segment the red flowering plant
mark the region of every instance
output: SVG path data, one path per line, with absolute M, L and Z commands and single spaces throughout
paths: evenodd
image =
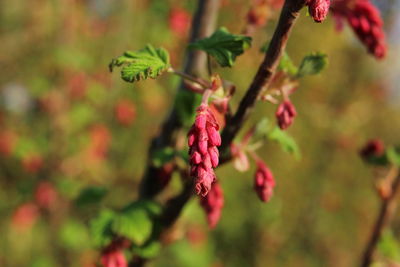
M 303 21 L 316 27 L 325 27 L 330 14 L 338 25 L 348 24 L 356 36 L 375 58 L 383 59 L 388 52 L 383 27 L 383 21 L 377 8 L 368 0 L 252 0 L 237 19 L 243 24 L 238 27 L 215 27 L 219 9 L 236 5 L 235 1 L 200 1 L 193 15 L 184 3 L 165 8 L 165 1 L 145 1 L 146 8 L 163 11 L 161 29 L 184 45 L 188 36 L 187 52 L 182 69 L 178 66 L 179 59 L 168 40 L 163 44 L 167 49 L 149 44 L 142 49 L 127 51 L 112 60 L 108 66 L 110 71 L 118 70 L 125 85 L 134 86 L 134 90 L 112 88 L 112 75 L 103 70 L 84 71 L 69 62 L 74 60 L 68 53 L 56 50 L 55 57 L 63 67 L 52 69 L 45 64 L 46 71 L 54 75 L 55 88 L 42 81 L 32 91 L 32 100 L 24 94 L 26 88 L 13 87 L 10 94 L 18 94 L 18 103 L 7 111 L 18 120 L 21 113 L 27 113 L 29 128 L 17 124 L 10 128 L 0 109 L 0 157 L 4 176 L 21 192 L 14 206 L 9 209 L 12 229 L 29 231 L 44 224 L 51 225 L 49 232 L 67 245 L 56 253 L 65 256 L 68 249 L 81 256 L 79 263 L 85 266 L 123 267 L 142 266 L 158 255 L 163 247 L 183 236 L 183 225 L 176 223 L 192 198 L 196 198 L 195 204 L 204 215 L 201 220 L 196 217 L 196 227 L 203 223 L 212 231 L 224 231 L 224 220 L 231 220 L 226 210 L 234 205 L 231 195 L 239 196 L 248 191 L 255 203 L 248 202 L 249 208 L 268 208 L 279 202 L 286 177 L 282 177 L 272 157 L 264 153 L 269 145 L 276 145 L 300 160 L 300 150 L 291 134 L 301 127 L 308 113 L 316 114 L 322 110 L 306 110 L 301 103 L 301 95 L 306 93 L 302 86 L 307 79 L 322 72 L 327 66 L 328 56 L 322 52 L 292 54 L 285 50 L 292 31 L 301 12 L 307 12 L 310 16 Z M 365 253 L 366 266 L 370 263 L 387 217 L 400 183 L 398 178 L 399 152 L 397 148 L 386 148 L 382 141 L 377 139 L 369 142 L 360 152 L 362 159 L 386 174 L 375 180 L 375 186 L 382 202 L 382 218 Z M 62 42 L 73 42 L 77 32 L 93 37 L 110 31 L 98 16 L 90 21 L 65 19 Z M 231 177 L 220 172 L 221 166 L 243 173 L 246 186 L 236 193 L 228 185 Z M 121 187 L 133 194 L 134 200 L 128 202 L 125 198 L 113 206 L 101 200 L 118 196 Z M 163 85 L 179 84 L 176 92 L 164 90 L 153 92 L 150 79 L 165 79 Z M 240 60 L 258 62 L 258 56 L 262 59 L 253 78 L 246 80 L 249 70 L 243 69 Z M 188 240 L 200 246 L 204 243 L 203 229 L 192 229 L 188 234 Z M 142 176 L 140 182 L 130 180 L 119 188 L 108 190 L 114 178 Z M 148 146 L 147 159 L 143 160 L 143 147 L 147 148 L 141 129 L 149 129 L 153 138 Z M 30 113 L 39 115 L 47 124 L 40 132 L 30 120 Z M 262 28 L 271 27 L 279 12 L 280 16 L 268 43 L 263 38 Z M 164 102 L 172 104 L 168 114 L 158 114 Z M 244 76 L 234 77 L 229 68 L 238 68 Z M 156 114 L 154 121 L 142 118 L 147 112 Z M 95 251 L 81 245 L 89 243 L 88 230 Z M 269 113 L 261 114 L 256 105 L 270 109 Z M 113 45 L 113 50 L 137 44 Z M 139 29 L 153 35 L 153 27 L 144 28 Z M 80 61 L 88 60 L 83 53 L 77 53 Z M 31 182 L 23 187 L 19 176 Z M 65 265 L 71 265 L 72 260 L 65 259 Z M 165 117 L 160 127 L 155 124 Z M 40 27 L 33 36 L 40 35 Z M 4 260 L 0 253 L 0 266 Z M 282 243 L 277 237 L 273 242 Z M 321 125 L 327 122 L 327 115 Z M 87 65 L 97 65 L 95 61 Z
M 205 52 L 207 56 L 198 52 L 193 60 L 199 63 L 208 62 L 207 66 L 209 78 L 195 75 L 196 71 L 200 72 L 205 65 L 193 72 L 191 64 L 182 73 L 171 66 L 168 53 L 165 49 L 147 45 L 144 49 L 132 52 L 128 51 L 110 62 L 110 70 L 121 66 L 121 78 L 128 82 L 136 82 L 150 78 L 154 79 L 166 72 L 180 76 L 184 80 L 177 94 L 173 111 L 166 121 L 158 137 L 154 139 L 150 152 L 150 164 L 143 179 L 139 201 L 153 199 L 168 186 L 169 176 L 165 179 L 164 171 L 167 166 L 174 166 L 170 172 L 180 172 L 184 186 L 183 192 L 160 206 L 159 214 L 146 214 L 150 219 L 149 223 L 153 228 L 153 234 L 149 234 L 145 242 L 133 242 L 131 247 L 136 253 L 131 262 L 145 262 L 147 257 L 144 252 L 151 246 L 160 241 L 160 229 L 168 229 L 178 217 L 179 213 L 194 191 L 199 195 L 201 205 L 206 213 L 210 228 L 215 228 L 219 220 L 224 202 L 222 187 L 214 170 L 220 165 L 233 160 L 237 169 L 245 172 L 250 166 L 247 154 L 254 159 L 256 167 L 254 179 L 254 189 L 261 201 L 267 202 L 271 199 L 276 183 L 271 170 L 256 153 L 266 140 L 276 141 L 286 150 L 299 156 L 298 149 L 293 139 L 283 131 L 292 125 L 298 113 L 290 97 L 298 88 L 300 79 L 308 75 L 318 74 L 327 64 L 327 57 L 322 53 L 312 53 L 304 57 L 298 68 L 284 51 L 288 35 L 301 8 L 307 6 L 314 21 L 320 23 L 324 21 L 330 9 L 335 16 L 355 16 L 360 20 L 363 15 L 369 24 L 361 29 L 350 21 L 360 39 L 364 41 L 378 58 L 384 55 L 380 46 L 382 39 L 374 41 L 369 36 L 378 37 L 378 32 L 381 22 L 375 19 L 376 13 L 369 13 L 360 6 L 351 11 L 344 6 L 345 1 L 332 3 L 328 0 L 287 0 L 283 6 L 280 20 L 271 42 L 263 48 L 265 57 L 251 85 L 234 113 L 229 103 L 234 91 L 231 82 L 212 74 L 215 63 L 223 67 L 232 67 L 237 57 L 250 47 L 252 39 L 248 36 L 231 34 L 226 28 L 221 28 L 210 35 L 209 31 L 200 33 L 193 29 L 192 42 L 188 45 L 191 51 L 199 50 Z M 233 141 L 249 115 L 257 99 L 278 105 L 275 115 L 277 127 L 266 121 L 250 129 L 241 142 L 237 143 Z M 254 31 L 249 28 L 265 24 L 271 4 L 267 1 L 255 1 L 247 16 L 246 35 Z M 183 12 L 174 9 L 170 15 L 170 23 L 173 31 L 183 32 Z M 180 145 L 181 130 L 190 127 L 187 134 L 188 156 L 183 155 L 179 149 L 186 149 Z M 112 227 L 115 222 L 111 219 L 111 232 L 116 236 L 125 237 L 130 235 L 123 225 Z M 143 205 L 134 204 L 141 210 L 147 210 Z M 200 10 L 204 8 L 200 2 Z M 123 211 L 120 216 L 125 216 Z

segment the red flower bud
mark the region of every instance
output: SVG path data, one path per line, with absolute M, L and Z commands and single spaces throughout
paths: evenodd
M 210 228 L 214 228 L 217 224 L 219 220 L 221 215 L 221 211 L 224 205 L 224 201 L 223 192 L 221 187 L 218 182 L 214 183 L 209 193 L 204 197 L 200 198 L 200 203 L 207 215 L 207 220 Z
M 53 185 L 48 182 L 41 182 L 37 187 L 35 193 L 35 200 L 39 207 L 47 209 L 53 208 L 56 201 L 57 201 L 58 195 Z
M 275 183 L 274 178 L 272 173 L 265 163 L 261 161 L 257 161 L 257 168 L 254 179 L 254 189 L 259 197 L 263 202 L 268 202 L 272 196 L 273 194 L 273 190 L 275 186 Z
M 297 114 L 297 113 L 294 106 L 289 100 L 286 100 L 279 105 L 275 115 L 276 115 L 277 120 L 279 127 L 283 130 L 287 129 L 293 122 L 294 119 Z
M 319 23 L 323 21 L 326 17 L 328 13 L 330 5 L 330 0 L 312 0 L 308 1 L 309 12 L 312 17 L 313 17 L 314 21 Z
M 213 168 L 217 167 L 219 161 L 218 159 L 219 155 L 217 147 L 221 144 L 221 139 L 218 131 L 219 127 L 211 110 L 206 104 L 201 104 L 197 110 L 197 114 L 194 125 L 193 125 L 188 134 L 188 140 L 191 168 L 190 175 L 194 177 L 196 181 L 195 189 L 197 194 L 201 194 L 202 196 L 206 196 L 216 178 Z

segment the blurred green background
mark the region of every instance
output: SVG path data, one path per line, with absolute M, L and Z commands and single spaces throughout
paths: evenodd
M 149 141 L 158 133 L 160 124 L 169 111 L 179 79 L 167 74 L 158 79 L 129 84 L 122 81 L 117 73 L 109 73 L 107 66 L 111 59 L 126 50 L 140 49 L 148 43 L 166 48 L 170 52 L 173 67 L 180 70 L 187 43 L 187 29 L 176 30 L 171 23 L 171 14 L 177 10 L 185 10 L 189 19 L 197 5 L 196 1 L 158 0 L 40 0 L 34 1 L 6 0 L 1 3 L 0 18 L 0 266 L 95 266 L 99 254 L 92 245 L 87 222 L 103 208 L 119 208 L 136 198 L 138 185 L 144 169 Z M 304 9 L 289 41 L 287 52 L 297 65 L 308 52 L 319 51 L 328 54 L 329 66 L 319 75 L 302 79 L 298 91 L 291 97 L 299 114 L 289 132 L 298 143 L 302 156 L 300 160 L 282 151 L 278 145 L 270 142 L 260 153 L 272 170 L 277 182 L 275 193 L 270 203 L 261 203 L 252 189 L 254 166 L 246 173 L 238 173 L 230 163 L 218 169 L 217 173 L 225 193 L 225 205 L 219 225 L 209 232 L 197 198 L 192 199 L 168 238 L 172 241 L 150 266 L 356 266 L 378 210 L 379 199 L 373 189 L 374 175 L 358 156 L 358 149 L 370 138 L 379 137 L 389 144 L 399 144 L 400 128 L 400 49 L 399 1 L 384 0 L 378 3 L 384 17 L 389 48 L 386 60 L 378 61 L 368 54 L 347 26 L 340 34 L 335 29 L 332 17 L 322 24 L 313 23 Z M 232 103 L 235 107 L 252 79 L 262 58 L 259 48 L 270 39 L 279 12 L 275 9 L 269 16 L 268 25 L 255 31 L 252 48 L 239 58 L 232 69 L 215 69 L 223 78 L 236 84 L 238 89 Z M 226 26 L 232 33 L 240 33 L 244 27 L 246 13 L 251 4 L 249 0 L 223 0 L 217 25 Z M 251 120 L 255 122 L 264 117 L 274 122 L 275 105 L 259 102 Z M 400 215 L 394 219 L 392 236 L 400 239 Z M 101 201 L 82 198 L 81 192 L 89 187 Z M 398 257 L 382 250 L 380 256 Z M 176 176 L 171 186 L 176 189 L 179 180 Z

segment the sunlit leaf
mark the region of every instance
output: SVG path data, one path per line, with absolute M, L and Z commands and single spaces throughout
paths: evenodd
M 215 58 L 218 63 L 223 67 L 232 67 L 237 56 L 243 54 L 245 50 L 251 46 L 252 38 L 247 36 L 231 34 L 226 28 L 222 27 L 215 32 L 209 37 L 200 40 L 190 44 L 188 48 L 203 50 L 211 56 Z
M 114 212 L 110 210 L 102 210 L 98 217 L 94 218 L 90 223 L 90 230 L 93 243 L 96 247 L 103 247 L 109 244 L 112 240 L 114 235 L 112 229 L 112 225 L 114 220 L 116 216 L 115 212 Z
M 297 158 L 300 158 L 300 151 L 296 142 L 286 131 L 282 131 L 279 127 L 275 127 L 268 135 L 268 139 L 275 141 L 281 146 L 283 150 L 292 154 Z
M 155 78 L 160 75 L 164 72 L 170 67 L 169 56 L 168 52 L 162 48 L 155 48 L 151 45 L 148 45 L 143 49 L 135 52 L 129 51 L 126 52 L 121 56 L 117 58 L 113 59 L 109 65 L 110 71 L 112 71 L 114 67 L 118 67 L 122 66 L 121 73 L 122 79 L 128 82 L 133 82 L 143 80 L 150 78 L 156 79 Z

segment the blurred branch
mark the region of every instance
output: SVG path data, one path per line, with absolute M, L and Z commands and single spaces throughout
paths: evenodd
M 174 145 L 175 141 L 176 132 L 183 127 L 182 123 L 179 119 L 178 112 L 174 106 L 170 114 L 163 124 L 160 134 L 153 141 L 149 151 L 147 169 L 141 183 L 140 194 L 140 198 L 151 198 L 157 194 L 162 190 L 162 187 L 158 186 L 158 174 L 159 169 L 151 165 L 151 154 L 158 149 Z M 190 38 L 190 42 L 209 36 L 214 31 L 220 4 L 220 0 L 199 0 L 197 10 L 192 22 L 192 30 Z M 201 77 L 205 75 L 207 71 L 207 57 L 204 52 L 196 50 L 188 50 L 186 57 L 184 71 L 182 72 L 192 76 Z M 178 89 L 178 94 L 185 89 L 184 81 L 182 81 Z
M 385 228 L 390 222 L 392 218 L 396 208 L 397 204 L 395 200 L 397 195 L 400 190 L 400 175 L 397 169 L 395 179 L 389 179 L 388 181 L 390 184 L 390 191 L 389 195 L 382 198 L 382 201 L 379 213 L 374 226 L 372 232 L 370 239 L 369 239 L 361 259 L 361 267 L 366 267 L 370 266 L 373 260 L 374 254 L 381 236 Z
M 237 134 L 242 127 L 244 122 L 249 116 L 263 88 L 267 86 L 279 63 L 281 55 L 285 49 L 288 38 L 292 28 L 299 14 L 300 9 L 304 6 L 304 0 L 286 0 L 282 9 L 279 21 L 263 61 L 260 66 L 250 86 L 245 95 L 242 99 L 236 112 L 228 122 L 222 133 L 221 155 L 224 157 L 230 158 L 227 154 L 230 145 Z M 228 159 L 222 157 L 221 161 L 223 162 Z

